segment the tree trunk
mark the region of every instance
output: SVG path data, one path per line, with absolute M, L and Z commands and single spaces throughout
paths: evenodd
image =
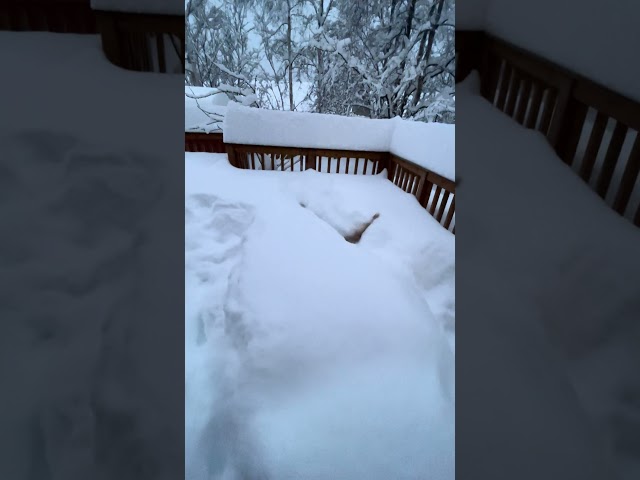
M 405 33 L 404 46 L 405 47 L 409 44 L 411 35 L 412 27 L 415 11 L 417 0 L 411 0 L 409 7 L 405 29 Z M 405 102 L 404 98 L 396 98 L 394 103 L 396 104 L 395 113 L 402 115 L 404 110 Z M 407 61 L 403 60 L 400 65 L 400 75 L 403 75 L 406 66 L 406 62 Z M 398 78 L 397 85 L 399 86 L 402 80 L 401 78 Z
M 323 87 L 324 89 L 323 82 L 323 78 L 324 72 L 322 51 L 319 48 L 317 52 L 318 58 L 318 71 L 317 94 L 317 103 L 316 107 L 317 113 L 323 113 L 323 104 L 324 96 Z
M 428 41 L 426 49 L 424 56 L 425 70 L 429 60 L 431 53 L 434 41 L 435 33 L 437 26 L 434 28 L 432 23 L 432 28 L 429 30 Z M 416 80 L 416 89 L 413 100 L 413 106 L 415 107 L 419 100 L 420 96 L 422 92 L 422 87 L 424 79 L 424 75 L 419 75 Z M 440 21 L 442 11 L 444 3 L 444 0 L 439 0 L 436 15 L 435 22 L 436 26 Z M 422 60 L 418 57 L 418 63 Z
M 324 98 L 323 85 L 324 68 L 323 61 L 323 54 L 322 50 L 318 47 L 317 52 L 318 69 L 317 94 L 316 109 L 317 113 L 323 113 L 323 102 Z M 320 0 L 319 5 L 319 16 L 317 20 L 318 27 L 322 27 L 322 25 L 324 14 L 324 0 Z
M 392 31 L 395 21 L 396 14 L 395 13 L 397 2 L 397 0 L 393 0 L 392 3 L 389 20 L 388 28 L 389 34 Z M 383 50 L 385 57 L 391 49 L 395 47 L 396 38 L 394 38 L 392 42 L 387 46 L 386 50 Z M 386 69 L 388 62 L 388 58 L 385 58 L 382 63 L 383 65 L 383 69 Z
M 406 24 L 405 35 L 408 39 L 410 39 L 415 10 L 416 4 L 416 0 L 412 0 L 409 9 L 408 16 Z
M 294 109 L 293 86 L 293 82 L 292 47 L 292 27 L 291 6 L 290 2 L 287 2 L 287 40 L 288 62 L 288 74 L 289 94 L 290 110 L 293 111 Z
M 397 0 L 393 0 L 392 3 L 391 7 L 390 16 L 389 29 L 391 30 L 393 27 L 395 19 L 395 12 L 397 4 Z

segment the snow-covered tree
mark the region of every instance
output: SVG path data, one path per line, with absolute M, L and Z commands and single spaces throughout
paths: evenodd
M 260 43 L 263 56 L 261 81 L 262 93 L 273 108 L 295 110 L 300 104 L 308 99 L 308 94 L 304 93 L 297 97 L 296 86 L 307 79 L 305 68 L 306 60 L 305 41 L 304 14 L 305 0 L 257 0 L 255 14 L 256 33 L 260 36 Z
M 342 61 L 343 65 L 356 73 L 363 88 L 357 89 L 357 100 L 368 102 L 374 117 L 388 118 L 396 116 L 411 117 L 430 106 L 436 85 L 453 87 L 454 81 L 453 69 L 455 58 L 455 51 L 453 43 L 453 0 L 402 0 L 359 2 L 336 0 L 336 8 L 340 11 L 333 31 L 324 30 L 314 45 Z M 439 105 L 443 104 L 440 96 Z M 442 75 L 438 81 L 433 80 Z
M 455 0 L 188 0 L 186 5 L 187 23 L 187 84 L 217 87 L 226 92 L 231 99 L 267 108 L 287 110 L 307 110 L 345 115 L 362 114 L 377 118 L 401 117 L 427 121 L 453 122 L 455 118 L 454 98 L 455 69 L 454 16 Z
M 205 0 L 190 0 L 186 5 L 187 31 L 187 74 L 184 80 L 190 85 L 214 87 L 224 92 L 232 99 L 248 105 L 257 104 L 258 99 L 255 93 L 255 75 L 258 67 L 259 57 L 257 49 L 249 46 L 249 34 L 253 28 L 248 16 L 254 0 L 220 0 L 210 3 Z

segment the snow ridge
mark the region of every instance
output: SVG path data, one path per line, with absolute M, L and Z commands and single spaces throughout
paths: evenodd
M 402 119 L 398 117 L 391 119 L 373 119 L 325 114 L 271 110 L 246 107 L 235 102 L 229 102 L 226 108 L 222 130 L 225 143 L 256 145 L 271 145 L 287 147 L 315 148 L 363 151 L 390 152 L 451 180 L 455 180 L 455 126 L 450 124 L 420 122 Z

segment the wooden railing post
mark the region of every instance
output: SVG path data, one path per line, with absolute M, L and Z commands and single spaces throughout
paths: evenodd
M 390 152 L 384 152 L 383 157 L 383 167 L 387 169 L 387 177 L 389 181 L 393 181 L 392 166 L 393 165 L 394 165 L 392 156 Z
M 316 150 L 311 149 L 307 149 L 305 155 L 305 170 L 310 170 L 308 169 L 316 170 L 317 154 Z
M 185 47 L 184 26 L 184 17 L 179 15 L 171 15 L 136 13 L 127 13 L 97 10 L 94 12 L 97 22 L 97 26 L 101 36 L 103 50 L 107 58 L 113 63 L 125 69 L 140 71 L 154 71 L 154 59 L 157 60 L 157 72 L 168 72 L 166 52 L 168 51 L 164 43 L 164 37 L 177 39 L 176 44 L 176 53 L 184 72 L 184 51 Z M 153 55 L 150 45 L 154 40 L 156 49 Z
M 428 201 L 432 190 L 433 184 L 428 180 L 426 176 L 423 180 L 422 187 L 418 200 L 420 204 L 423 208 L 427 208 Z
M 237 157 L 235 147 L 233 144 L 226 144 L 226 149 L 228 157 L 229 163 L 233 166 L 239 168 L 240 168 L 237 161 Z

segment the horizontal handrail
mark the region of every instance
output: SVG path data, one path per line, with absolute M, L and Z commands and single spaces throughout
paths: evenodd
M 226 150 L 222 133 L 218 132 L 213 133 L 193 132 L 185 132 L 185 151 L 190 152 L 226 153 Z
M 90 34 L 97 33 L 95 17 L 90 5 L 90 0 L 67 0 L 57 1 L 35 0 L 5 0 L 0 3 L 0 30 L 7 31 L 41 31 L 57 33 Z
M 640 131 L 640 102 L 616 92 L 591 79 L 579 74 L 536 54 L 483 31 L 456 31 L 456 49 L 461 60 L 457 66 L 457 77 L 460 81 L 474 68 L 480 73 L 481 94 L 498 109 L 524 127 L 542 132 L 561 160 L 572 168 L 615 211 L 640 227 L 640 205 L 632 212 L 632 197 L 640 172 L 640 136 L 636 136 L 635 142 L 628 154 L 622 154 L 622 148 L 634 131 Z M 597 163 L 599 155 L 603 159 L 602 164 Z M 618 170 L 623 175 L 616 177 Z

